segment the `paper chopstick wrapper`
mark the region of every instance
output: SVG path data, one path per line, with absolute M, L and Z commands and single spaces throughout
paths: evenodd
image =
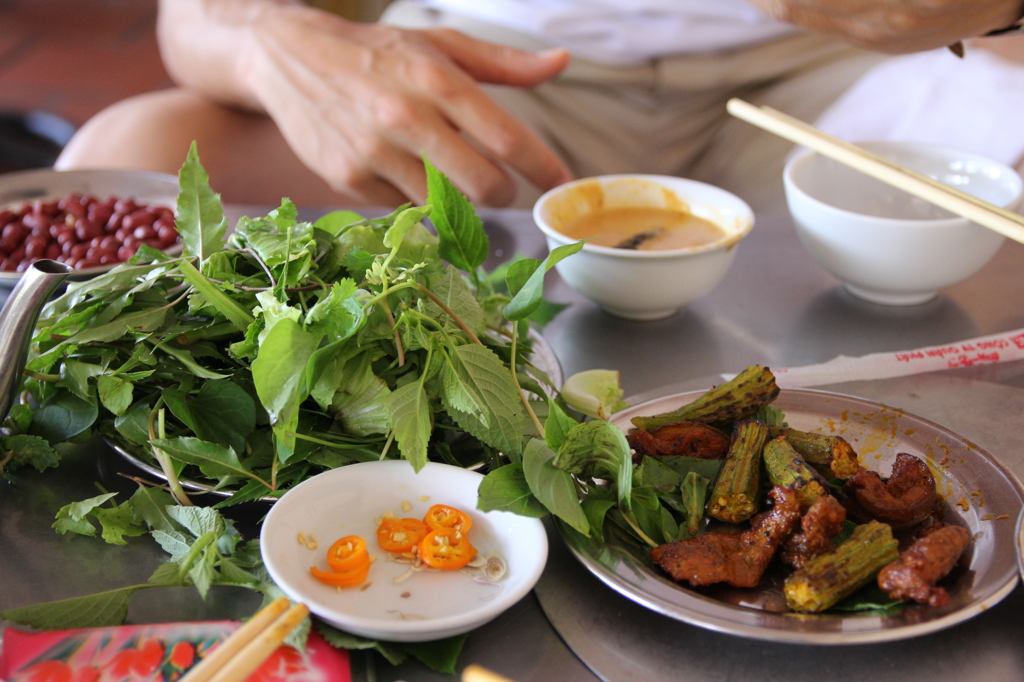
M 905 376 L 921 373 L 1005 362 L 1024 359 L 1024 328 L 1013 331 L 947 344 L 902 351 L 875 353 L 859 357 L 839 356 L 825 363 L 792 368 L 773 370 L 778 385 L 783 388 L 798 388 L 860 380 L 874 380 Z

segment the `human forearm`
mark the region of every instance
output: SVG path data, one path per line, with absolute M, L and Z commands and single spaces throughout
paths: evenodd
M 264 110 L 250 86 L 249 73 L 252 69 L 255 33 L 254 28 L 264 21 L 272 21 L 275 15 L 300 8 L 293 0 L 160 0 L 157 29 L 161 54 L 166 68 L 176 83 L 199 93 L 211 100 L 256 111 Z
M 750 0 L 751 3 L 777 19 L 791 23 L 813 32 L 836 37 L 862 47 L 888 53 L 906 53 L 945 46 L 962 39 L 982 35 L 989 31 L 1009 25 L 1024 14 L 1024 3 L 1020 0 Z

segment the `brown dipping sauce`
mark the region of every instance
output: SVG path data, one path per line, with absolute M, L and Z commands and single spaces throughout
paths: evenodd
M 722 240 L 727 236 L 726 230 L 713 223 L 684 211 L 663 208 L 643 207 L 621 207 L 595 210 L 568 223 L 560 231 L 567 236 L 576 239 L 589 239 L 591 243 L 602 246 L 639 250 L 667 250 L 697 247 Z

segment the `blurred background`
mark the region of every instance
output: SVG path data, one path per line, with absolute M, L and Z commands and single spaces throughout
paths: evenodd
M 0 0 L 0 172 L 50 166 L 75 129 L 104 107 L 135 94 L 173 85 L 161 63 L 155 35 L 157 0 Z M 379 15 L 388 0 L 316 0 L 316 4 L 357 20 L 372 21 Z

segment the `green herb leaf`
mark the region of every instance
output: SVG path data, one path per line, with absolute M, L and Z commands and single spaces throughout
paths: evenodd
M 244 307 L 224 292 L 186 261 L 182 261 L 177 268 L 187 281 L 222 315 L 237 328 L 240 332 L 245 333 L 254 318 Z
M 16 469 L 22 466 L 30 465 L 40 472 L 52 467 L 56 467 L 60 461 L 60 456 L 47 441 L 40 437 L 24 434 L 7 437 L 0 437 L 0 452 L 12 456 L 6 466 L 10 469 Z
M 133 387 L 132 383 L 113 375 L 104 375 L 97 378 L 98 397 L 102 405 L 112 413 L 119 416 L 125 413 L 132 403 L 133 393 Z
M 622 508 L 628 510 L 632 476 L 632 460 L 629 446 L 622 431 L 611 423 L 601 420 L 595 420 L 580 424 L 570 430 L 553 463 L 558 468 L 569 472 L 582 479 L 596 478 L 615 481 L 617 488 L 617 497 Z
M 523 470 L 531 491 L 538 500 L 553 514 L 557 516 L 584 535 L 589 535 L 590 527 L 587 517 L 580 505 L 577 491 L 571 475 L 554 464 L 556 453 L 539 439 L 531 439 L 528 443 L 523 456 Z
M 173 439 L 154 439 L 150 441 L 152 446 L 159 449 L 174 459 L 185 463 L 198 465 L 203 474 L 211 478 L 219 478 L 223 476 L 240 476 L 248 478 L 255 478 L 254 474 L 240 462 L 236 453 L 232 448 L 222 446 L 192 437 L 181 437 Z
M 144 584 L 117 589 L 86 596 L 34 605 L 0 612 L 0 619 L 6 620 L 28 627 L 49 630 L 116 626 L 125 623 L 131 596 L 136 592 L 154 586 Z
M 510 457 L 516 458 L 522 454 L 522 439 L 525 428 L 525 416 L 508 368 L 492 350 L 476 343 L 455 347 L 455 353 L 448 356 L 457 378 L 466 390 L 463 395 L 477 396 L 482 403 L 482 410 L 475 412 L 459 410 L 460 401 L 456 400 L 449 384 L 442 395 L 442 400 L 459 426 L 482 441 L 501 450 Z
M 307 364 L 320 342 L 323 334 L 307 332 L 294 320 L 286 319 L 277 323 L 260 346 L 259 353 L 252 365 L 252 375 L 257 394 L 269 417 L 278 447 L 278 459 L 284 465 L 294 454 L 294 445 L 300 405 L 307 395 L 309 388 L 305 382 Z
M 420 382 L 413 381 L 397 389 L 391 393 L 389 401 L 389 417 L 395 439 L 404 458 L 408 460 L 416 471 L 422 469 L 427 460 L 427 447 L 433 426 L 428 399 Z
M 58 533 L 63 534 L 69 531 L 89 536 L 95 536 L 96 528 L 86 519 L 87 515 L 107 501 L 116 496 L 116 493 L 107 493 L 85 500 L 66 505 L 58 511 L 53 527 Z
M 520 515 L 539 518 L 548 515 L 548 509 L 532 494 L 525 475 L 522 462 L 515 462 L 490 471 L 481 482 L 478 493 L 477 509 L 485 512 L 494 510 L 507 511 Z
M 533 259 L 526 259 L 516 262 L 509 270 L 506 280 L 513 298 L 504 308 L 504 315 L 510 321 L 517 321 L 529 317 L 539 306 L 542 299 L 544 276 L 554 265 L 565 258 L 578 252 L 583 246 L 583 241 L 554 248 L 542 263 Z
M 489 250 L 489 240 L 483 229 L 483 225 L 469 201 L 453 184 L 428 161 L 423 159 L 427 175 L 428 202 L 433 208 L 431 220 L 439 236 L 439 251 L 442 258 L 458 268 L 468 272 L 474 272 L 486 260 Z
M 220 200 L 220 196 L 211 189 L 208 176 L 200 162 L 194 140 L 185 161 L 179 172 L 179 186 L 180 190 L 177 202 L 177 216 L 176 223 L 186 255 L 197 256 L 201 262 L 211 254 L 222 249 L 224 236 L 227 226 Z
M 458 657 L 469 634 L 463 634 L 445 639 L 427 642 L 407 643 L 400 645 L 404 650 L 432 669 L 440 673 L 455 674 L 455 668 Z

